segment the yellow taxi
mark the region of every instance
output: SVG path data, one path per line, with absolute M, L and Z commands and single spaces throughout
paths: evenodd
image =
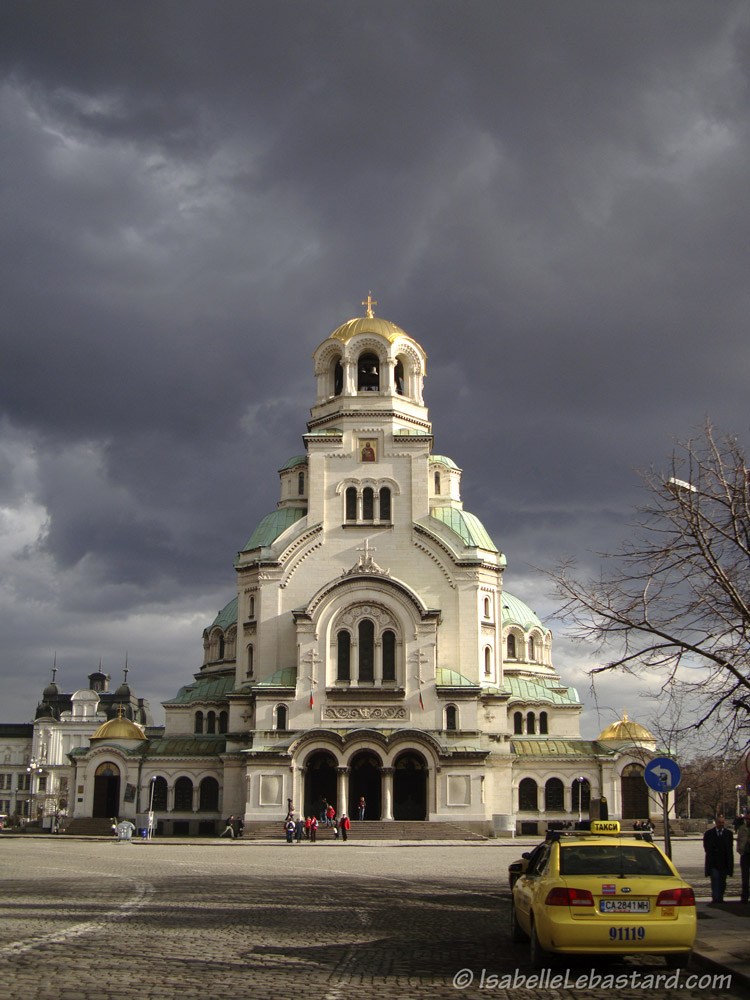
M 641 834 L 620 834 L 619 822 L 592 822 L 590 832 L 554 833 L 530 855 L 526 869 L 517 876 L 512 892 L 511 928 L 514 940 L 529 939 L 531 963 L 539 968 L 551 954 L 621 955 L 639 953 L 662 955 L 673 968 L 687 966 L 696 934 L 696 908 L 693 890 L 680 876 L 673 864 L 655 844 Z

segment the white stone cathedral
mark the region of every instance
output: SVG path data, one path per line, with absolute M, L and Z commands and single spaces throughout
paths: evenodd
M 72 814 L 83 818 L 116 810 L 141 822 L 151 804 L 165 834 L 218 833 L 222 816 L 243 816 L 247 833 L 263 821 L 282 821 L 289 807 L 309 815 L 324 799 L 356 819 L 363 798 L 366 820 L 450 822 L 481 833 L 542 832 L 545 825 L 588 817 L 591 802 L 607 801 L 609 816 L 644 818 L 652 811 L 641 774 L 656 741 L 644 728 L 625 719 L 591 742 L 579 738 L 580 703 L 576 690 L 565 686 L 552 666 L 552 635 L 528 606 L 504 590 L 505 559 L 477 517 L 462 507 L 460 469 L 452 459 L 433 453 L 433 432 L 423 394 L 427 357 L 421 345 L 393 323 L 375 316 L 368 296 L 367 314 L 340 325 L 314 352 L 316 395 L 304 439 L 305 453 L 287 461 L 280 470 L 280 501 L 260 522 L 235 560 L 236 595 L 204 632 L 204 663 L 192 682 L 167 703 L 165 730 L 148 730 L 125 718 L 114 720 L 69 755 L 78 796 Z

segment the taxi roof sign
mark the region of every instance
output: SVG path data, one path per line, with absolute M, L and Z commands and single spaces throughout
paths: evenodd
M 590 827 L 591 833 L 608 834 L 615 834 L 620 833 L 620 823 L 617 821 L 592 821 Z

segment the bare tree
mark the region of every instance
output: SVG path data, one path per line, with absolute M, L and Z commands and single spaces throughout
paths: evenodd
M 592 675 L 616 669 L 653 672 L 670 694 L 687 695 L 698 708 L 689 726 L 712 734 L 715 746 L 738 746 L 750 730 L 750 477 L 744 452 L 735 437 L 717 435 L 707 421 L 698 438 L 677 444 L 667 474 L 653 470 L 643 475 L 650 499 L 638 511 L 636 534 L 619 552 L 602 556 L 612 568 L 603 571 L 598 580 L 582 581 L 575 576 L 575 563 L 566 560 L 550 575 L 563 602 L 560 617 L 571 625 L 573 637 L 600 645 L 609 661 L 591 671 Z

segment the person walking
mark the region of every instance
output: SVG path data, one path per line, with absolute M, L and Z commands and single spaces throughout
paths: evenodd
M 360 821 L 363 821 L 365 817 L 366 802 L 364 797 L 361 797 L 359 801 L 358 810 L 358 817 Z
M 285 822 L 286 840 L 287 844 L 292 844 L 295 830 L 295 823 L 293 817 L 290 816 Z
M 723 903 L 726 887 L 727 877 L 733 874 L 734 861 L 733 854 L 733 836 L 732 831 L 725 828 L 725 818 L 722 813 L 716 816 L 715 825 L 704 834 L 703 843 L 705 854 L 705 864 L 704 873 L 711 881 L 712 904 Z
M 323 797 L 320 804 L 320 809 L 319 818 L 321 823 L 325 823 L 327 818 L 328 806 L 327 798 Z
M 745 812 L 743 824 L 738 830 L 736 844 L 736 851 L 739 856 L 741 875 L 741 903 L 746 904 L 750 901 L 750 809 Z
M 333 805 L 328 805 L 326 813 L 326 825 L 335 827 L 335 821 L 336 811 Z
M 225 824 L 225 828 L 220 837 L 228 836 L 233 840 L 235 836 L 234 825 L 234 816 L 230 815 L 227 819 Z
M 242 839 L 244 828 L 244 821 L 242 817 L 238 817 L 236 821 L 236 836 L 238 839 Z
M 310 843 L 316 843 L 316 839 L 318 826 L 318 818 L 314 815 L 310 819 L 310 826 L 309 830 L 310 834 Z
M 342 841 L 346 842 L 348 834 L 350 827 L 350 822 L 349 818 L 346 813 L 342 813 L 338 826 L 341 833 L 341 837 Z
M 306 816 L 305 821 L 305 839 L 310 840 L 310 834 L 311 818 L 310 816 Z

